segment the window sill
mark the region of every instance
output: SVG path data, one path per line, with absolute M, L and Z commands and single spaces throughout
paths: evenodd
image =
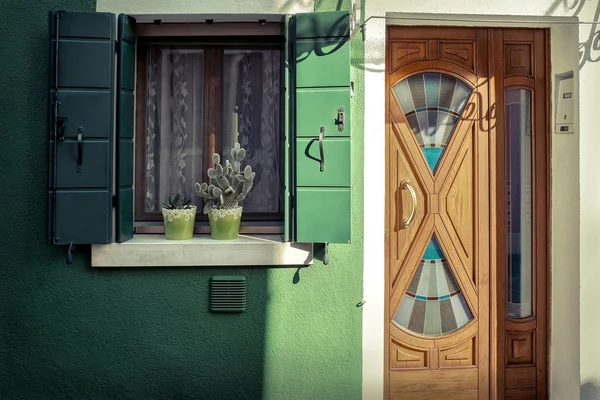
M 91 254 L 91 261 L 92 267 L 171 267 L 194 266 L 250 266 L 311 265 L 313 261 L 313 247 L 311 243 L 297 243 L 283 242 L 280 235 L 240 235 L 239 239 L 231 241 L 224 241 L 214 240 L 208 235 L 195 235 L 191 240 L 167 240 L 164 235 L 150 234 L 136 234 L 133 239 L 126 242 L 100 245 L 92 245 Z

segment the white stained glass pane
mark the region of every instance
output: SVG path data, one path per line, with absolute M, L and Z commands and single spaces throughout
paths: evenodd
M 401 326 L 408 326 L 414 305 L 415 301 L 412 297 L 408 296 L 404 296 L 402 301 L 398 312 L 395 317 L 395 321 Z

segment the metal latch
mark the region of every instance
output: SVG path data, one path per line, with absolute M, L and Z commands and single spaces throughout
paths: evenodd
M 341 107 L 339 108 L 338 108 L 336 124 L 338 127 L 338 131 L 341 132 L 344 130 L 344 109 L 345 108 Z
M 67 117 L 61 116 L 56 116 L 57 119 L 56 124 L 56 134 L 57 138 L 60 142 L 64 140 L 64 132 L 66 124 L 65 124 L 67 120 Z

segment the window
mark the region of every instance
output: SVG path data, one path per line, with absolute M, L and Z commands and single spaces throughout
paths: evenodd
M 185 16 L 164 16 L 178 20 L 154 25 L 157 15 L 131 15 L 96 12 L 50 12 L 49 152 L 49 236 L 55 245 L 124 243 L 134 238 L 134 233 L 162 233 L 161 203 L 172 192 L 183 191 L 199 206 L 201 199 L 192 192 L 195 183 L 203 181 L 213 153 L 220 153 L 225 159 L 232 144 L 237 141 L 247 150 L 247 159 L 256 173 L 253 189 L 244 203 L 243 233 L 282 234 L 279 240 L 306 243 L 349 243 L 351 230 L 351 154 L 350 47 L 349 12 L 343 11 L 289 15 L 268 15 L 266 20 L 250 15 Z M 205 224 L 205 215 L 199 212 L 198 221 Z M 209 227 L 197 227 L 196 232 L 207 232 Z
M 136 222 L 162 222 L 161 207 L 171 193 L 185 193 L 197 207 L 197 221 L 206 221 L 201 198 L 194 194 L 193 183 L 207 181 L 206 170 L 212 165 L 211 157 L 215 152 L 228 159 L 230 150 L 237 141 L 248 151 L 245 162 L 251 165 L 256 173 L 253 189 L 244 201 L 243 221 L 251 224 L 256 221 L 281 222 L 283 218 L 282 208 L 281 105 L 281 36 L 266 37 L 231 37 L 219 40 L 210 37 L 195 43 L 189 43 L 189 38 L 138 38 L 137 49 L 136 114 L 136 149 L 135 206 Z

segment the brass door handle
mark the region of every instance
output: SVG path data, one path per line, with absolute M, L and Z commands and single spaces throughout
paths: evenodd
M 400 185 L 400 190 L 408 190 L 411 196 L 412 200 L 412 208 L 411 212 L 409 216 L 406 220 L 402 219 L 400 221 L 400 225 L 402 229 L 407 229 L 411 223 L 414 217 L 416 212 L 417 202 L 416 194 L 409 181 L 407 180 L 403 180 Z

